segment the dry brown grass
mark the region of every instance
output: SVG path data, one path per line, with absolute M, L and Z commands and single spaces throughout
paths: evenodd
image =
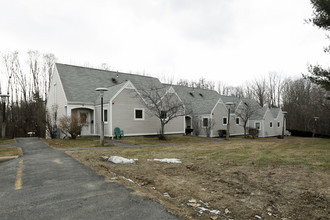
M 73 139 L 42 139 L 43 141 L 51 147 L 55 148 L 56 149 L 61 149 L 80 148 L 88 148 L 103 147 L 102 145 L 101 147 L 99 140 L 92 139 L 88 138 L 80 137 L 81 138 Z M 111 147 L 115 145 L 112 143 L 106 143 L 105 142 L 104 147 Z
M 22 149 L 18 147 L 0 147 L 0 157 L 15 156 L 17 156 L 22 157 L 23 155 Z
M 108 181 L 114 181 L 123 183 L 135 189 L 136 193 L 159 202 L 175 213 L 186 219 L 208 219 L 214 215 L 206 211 L 200 215 L 198 205 L 206 207 L 200 200 L 209 204 L 208 209 L 221 210 L 220 214 L 216 215 L 217 219 L 253 219 L 256 214 L 264 219 L 282 218 L 301 219 L 327 219 L 330 200 L 330 147 L 329 140 L 317 139 L 285 140 L 268 140 L 262 141 L 219 143 L 215 143 L 161 147 L 154 147 L 115 149 L 101 149 L 90 151 L 67 152 L 73 157 L 96 170 L 100 174 L 106 176 Z M 116 155 L 128 158 L 139 158 L 138 163 L 123 165 L 102 161 L 99 157 L 104 156 Z M 147 161 L 154 158 L 178 158 L 182 160 L 182 164 L 169 164 Z M 172 198 L 165 197 L 163 193 L 168 193 Z M 124 179 L 126 178 L 133 180 L 134 184 Z
M 0 145 L 4 145 L 15 144 L 16 142 L 16 140 L 14 139 L 1 139 L 0 137 Z
M 147 136 L 127 137 L 122 137 L 124 138 L 117 140 L 121 142 L 134 145 L 157 145 L 164 144 L 164 145 L 168 144 L 172 144 L 193 143 L 214 142 L 216 141 L 216 139 L 197 137 L 193 136 L 175 135 L 166 135 L 166 140 L 159 140 L 158 136 Z

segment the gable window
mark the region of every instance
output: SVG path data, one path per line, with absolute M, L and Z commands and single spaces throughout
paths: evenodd
M 280 122 L 277 123 L 278 127 L 280 127 Z
M 104 122 L 108 122 L 108 110 L 106 109 L 104 109 L 104 113 L 103 118 L 104 118 Z
M 224 117 L 223 120 L 223 125 L 227 125 L 227 118 Z
M 160 118 L 162 119 L 166 119 L 167 117 L 167 111 L 161 111 Z
M 273 123 L 271 121 L 270 123 L 270 127 L 273 127 Z
M 260 122 L 256 122 L 255 124 L 255 128 L 258 130 L 260 130 Z
M 203 118 L 203 127 L 208 127 L 209 125 L 209 119 L 207 118 Z
M 240 118 L 236 118 L 236 125 L 239 125 L 240 123 Z
M 140 108 L 135 108 L 134 111 L 134 119 L 137 120 L 144 120 L 144 109 Z

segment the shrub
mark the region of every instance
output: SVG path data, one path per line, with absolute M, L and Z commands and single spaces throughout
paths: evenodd
M 251 136 L 254 140 L 257 136 L 258 138 L 259 130 L 255 128 L 250 128 L 249 126 L 248 130 L 249 136 Z
M 64 116 L 59 119 L 61 132 L 63 132 L 67 137 L 70 133 L 71 138 L 74 139 L 80 134 L 82 129 L 86 124 L 81 122 L 81 121 L 77 114 L 72 114 L 71 117 L 68 116 Z
M 218 130 L 218 134 L 220 138 L 222 138 L 226 136 L 227 131 L 225 130 Z

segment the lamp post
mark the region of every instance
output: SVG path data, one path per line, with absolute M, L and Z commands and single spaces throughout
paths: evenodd
M 2 129 L 2 139 L 6 138 L 5 137 L 6 127 L 6 113 L 5 115 L 6 107 L 6 100 L 9 96 L 10 95 L 2 94 L 0 96 L 1 96 L 1 100 L 3 104 L 3 114 Z
M 315 137 L 316 127 L 317 122 L 319 118 L 319 117 L 314 116 L 316 117 L 314 117 L 313 130 L 312 137 L 314 138 Z
M 284 139 L 284 130 L 285 122 L 285 118 L 287 113 L 288 112 L 284 111 L 281 113 L 283 114 L 283 118 L 282 131 L 282 137 L 280 138 Z
M 233 102 L 227 102 L 225 103 L 228 107 L 228 111 L 227 124 L 226 141 L 227 140 L 229 140 L 230 132 L 230 109 L 231 105 L 235 105 L 234 104 Z
M 104 146 L 104 128 L 103 113 L 103 96 L 105 91 L 109 91 L 108 90 L 107 88 L 97 88 L 96 91 L 100 92 L 101 100 L 101 129 L 100 142 L 101 146 Z

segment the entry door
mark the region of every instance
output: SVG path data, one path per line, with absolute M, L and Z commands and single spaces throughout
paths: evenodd
M 85 124 L 86 125 L 82 128 L 81 132 L 81 135 L 90 135 L 90 112 L 85 110 L 80 110 L 79 113 L 79 115 L 81 122 Z

